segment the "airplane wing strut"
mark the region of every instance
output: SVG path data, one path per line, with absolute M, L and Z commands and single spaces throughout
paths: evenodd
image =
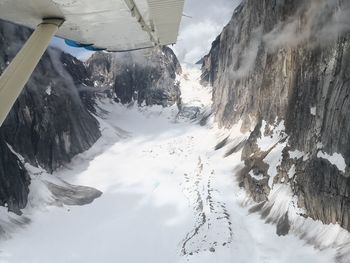
M 44 19 L 42 23 L 38 25 L 37 29 L 32 34 L 20 51 L 3 73 L 0 78 L 0 126 L 2 124 L 22 90 L 48 46 L 52 38 L 56 33 L 65 20 L 61 19 Z
M 143 49 L 160 45 L 174 44 L 177 38 L 185 0 L 62 0 L 0 0 L 0 19 L 32 28 L 34 32 L 18 54 L 0 77 L 0 127 L 49 44 L 51 39 L 54 35 L 68 40 L 68 45 L 79 46 L 92 50 L 102 50 L 120 52 Z

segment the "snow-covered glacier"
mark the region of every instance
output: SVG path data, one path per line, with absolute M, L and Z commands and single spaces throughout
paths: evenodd
M 211 263 L 215 262 L 222 263 L 273 263 L 312 262 L 325 263 L 334 262 L 337 251 L 328 247 L 321 251 L 292 233 L 285 236 L 278 236 L 274 225 L 266 223 L 259 214 L 249 211 L 252 202 L 237 184 L 235 172 L 242 168 L 240 144 L 247 139 L 248 134 L 241 133 L 239 124 L 228 129 L 219 129 L 210 116 L 212 88 L 200 86 L 200 69 L 191 65 L 183 65 L 183 73 L 177 78 L 181 83 L 182 103 L 180 109 L 176 106 L 165 108 L 161 106 L 140 106 L 132 102 L 127 106 L 119 104 L 108 98 L 99 98 L 96 107 L 96 117 L 100 123 L 102 136 L 91 149 L 75 157 L 71 163 L 53 174 L 53 178 L 60 178 L 73 185 L 82 185 L 102 191 L 102 195 L 92 203 L 84 206 L 56 205 L 35 206 L 41 199 L 50 198 L 51 193 L 41 191 L 40 184 L 32 184 L 29 199 L 29 208 L 24 210 L 24 214 L 31 222 L 20 224 L 0 245 L 0 262 L 17 263 L 108 262 L 135 263 L 147 262 L 154 263 Z M 5 219 L 6 213 L 1 213 L 2 226 L 12 227 L 16 217 Z M 32 182 L 40 173 L 31 172 Z M 288 191 L 283 188 L 282 191 L 288 199 Z M 275 202 L 285 203 L 278 197 Z

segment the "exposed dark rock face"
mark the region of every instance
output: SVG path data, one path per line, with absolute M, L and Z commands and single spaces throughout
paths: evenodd
M 212 85 L 215 81 L 217 77 L 219 59 L 218 59 L 220 44 L 220 34 L 213 43 L 209 54 L 205 56 L 202 60 L 202 67 L 201 84 L 206 86 L 206 85 L 210 84 Z
M 181 67 L 176 57 L 171 49 L 167 47 L 159 48 L 152 51 L 138 51 L 123 53 L 95 53 L 87 62 L 90 73 L 95 86 L 110 93 L 115 93 L 116 99 L 122 103 L 129 103 L 133 100 L 137 101 L 139 105 L 144 102 L 148 105 L 156 105 L 169 106 L 180 101 L 180 94 L 179 85 L 176 81 L 176 74 L 181 73 Z
M 7 142 L 14 147 L 15 151 L 21 154 L 33 164 L 37 164 L 51 172 L 59 167 L 63 164 L 69 162 L 73 156 L 90 148 L 95 141 L 99 138 L 100 134 L 98 123 L 83 105 L 71 75 L 63 68 L 60 60 L 62 53 L 57 50 L 50 50 L 43 58 L 20 96 L 2 127 Z
M 288 136 L 287 143 L 281 155 L 282 159 L 277 168 L 277 176 L 273 179 L 274 183 L 289 183 L 294 193 L 299 199 L 299 206 L 306 209 L 306 216 L 321 220 L 326 223 L 337 223 L 350 231 L 350 168 L 350 84 L 350 24 L 348 19 L 350 12 L 350 2 L 341 0 L 337 1 L 326 0 L 314 1 L 269 0 L 265 1 L 244 0 L 236 10 L 231 20 L 218 38 L 213 44 L 211 52 L 204 58 L 202 81 L 211 84 L 214 89 L 213 98 L 217 121 L 223 126 L 229 127 L 243 119 L 242 131 L 254 131 L 245 146 L 243 158 L 247 165 L 241 176 L 242 183 L 256 201 L 262 201 L 266 199 L 270 191 L 268 180 L 271 176 L 267 171 L 265 159 L 268 153 L 259 150 L 257 140 L 263 136 L 269 136 L 269 130 L 260 131 L 261 121 L 265 120 L 273 128 L 284 119 L 285 131 Z M 325 159 L 317 156 L 320 150 L 330 155 L 338 153 L 344 158 L 346 165 L 345 171 Z M 289 152 L 296 149 L 304 154 L 305 158 L 291 158 Z M 288 173 L 293 165 L 295 166 L 295 178 L 289 178 Z M 257 181 L 250 173 L 254 171 L 263 177 Z M 272 152 L 276 145 L 270 145 Z
M 91 112 L 95 113 L 95 94 L 96 90 L 93 86 L 93 82 L 92 82 L 90 74 L 87 68 L 84 63 L 71 55 L 63 52 L 61 55 L 61 60 L 64 68 L 71 76 L 77 89 L 78 89 L 79 95 L 83 103 L 87 109 Z
M 73 156 L 86 150 L 100 137 L 99 124 L 88 110 L 93 108 L 91 95 L 78 91 L 79 85 L 89 85 L 87 72 L 82 62 L 56 49 L 49 49 L 43 57 L 19 98 L 1 128 L 0 147 L 1 151 L 0 174 L 1 182 L 0 193 L 0 205 L 7 203 L 10 210 L 17 211 L 26 205 L 28 190 L 30 179 L 17 157 L 11 153 L 5 142 L 12 146 L 15 151 L 21 155 L 34 166 L 39 165 L 50 172 L 70 161 Z M 4 70 L 32 32 L 28 29 L 1 21 L 0 26 L 0 70 Z
M 164 47 L 155 50 L 148 54 L 137 52 L 118 54 L 97 53 L 85 64 L 74 57 L 57 49 L 51 48 L 46 52 L 0 130 L 0 206 L 8 206 L 9 210 L 18 213 L 26 206 L 29 189 L 30 177 L 17 156 L 13 154 L 7 143 L 28 162 L 35 166 L 40 166 L 49 172 L 52 172 L 66 163 L 70 162 L 74 156 L 90 148 L 101 135 L 98 123 L 91 113 L 95 113 L 95 95 L 99 92 L 106 92 L 117 100 L 126 103 L 136 100 L 140 104 L 145 101 L 147 105 L 157 104 L 167 106 L 180 102 L 180 92 L 176 77 L 181 71 L 180 64 L 171 49 Z M 0 72 L 2 72 L 17 53 L 31 34 L 31 30 L 23 27 L 0 21 Z M 101 194 L 98 190 L 76 186 L 66 184 L 63 188 L 50 186 L 50 190 L 57 200 L 66 204 L 84 204 L 90 202 Z
M 29 186 L 30 180 L 29 176 L 27 173 L 22 164 L 18 159 L 11 151 L 5 142 L 4 138 L 1 132 L 0 133 L 0 195 L 0 206 L 7 206 L 9 210 L 16 213 L 20 213 L 20 209 L 22 209 L 26 206 L 27 202 L 27 198 L 29 191 L 28 184 Z

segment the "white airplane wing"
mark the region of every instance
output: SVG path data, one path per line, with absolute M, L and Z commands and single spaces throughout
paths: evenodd
M 175 43 L 177 38 L 183 10 L 184 0 L 0 0 L 0 19 L 9 21 L 35 29 L 41 23 L 44 18 L 63 18 L 65 21 L 59 29 L 56 35 L 60 37 L 78 42 L 87 45 L 92 45 L 97 48 L 104 49 L 111 51 L 117 51 L 130 50 L 151 47 L 157 44 L 165 45 Z

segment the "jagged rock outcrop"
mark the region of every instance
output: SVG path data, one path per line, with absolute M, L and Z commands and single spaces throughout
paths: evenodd
M 62 55 L 61 51 L 55 50 L 49 50 L 44 56 L 27 85 L 8 116 L 2 127 L 7 142 L 13 146 L 14 150 L 22 155 L 33 164 L 37 164 L 51 172 L 59 167 L 63 164 L 69 162 L 73 156 L 90 148 L 93 144 L 100 136 L 99 126 L 96 120 L 83 105 L 73 79 L 69 73 L 64 69 L 60 60 Z
M 297 205 L 305 209 L 306 216 L 321 220 L 326 223 L 337 223 L 350 231 L 350 113 L 350 24 L 348 19 L 350 12 L 350 2 L 342 0 L 336 1 L 331 0 L 311 1 L 270 0 L 264 1 L 245 0 L 235 11 L 231 20 L 218 38 L 213 44 L 211 52 L 204 58 L 202 82 L 211 84 L 214 90 L 213 97 L 216 120 L 223 126 L 229 127 L 242 120 L 242 131 L 252 132 L 243 152 L 246 166 L 241 176 L 241 185 L 245 187 L 256 201 L 263 201 L 267 199 L 273 185 L 279 183 L 288 183 L 299 200 Z M 276 172 L 269 169 L 272 164 L 267 161 L 273 153 L 277 155 Z M 259 140 L 273 137 L 277 139 L 270 142 L 268 149 L 263 149 Z M 283 132 L 273 133 L 282 122 L 284 127 Z
M 73 80 L 74 84 L 77 89 L 79 93 L 80 98 L 85 106 L 90 112 L 94 113 L 96 112 L 95 107 L 96 104 L 95 101 L 96 96 L 95 95 L 96 90 L 91 79 L 91 75 L 86 66 L 83 62 L 78 59 L 67 53 L 62 52 L 60 58 L 64 68 L 71 76 Z
M 27 203 L 27 198 L 29 191 L 29 187 L 30 179 L 28 174 L 22 164 L 18 159 L 11 151 L 6 143 L 1 131 L 0 132 L 0 194 L 0 206 L 4 206 L 8 207 L 11 212 L 20 213 L 20 209 L 24 208 Z
M 18 213 L 26 206 L 29 189 L 30 177 L 20 160 L 12 151 L 17 153 L 24 157 L 25 161 L 34 166 L 40 166 L 48 172 L 52 172 L 71 160 L 76 155 L 90 148 L 101 135 L 98 122 L 94 117 L 96 93 L 107 92 L 110 96 L 123 103 L 128 103 L 135 99 L 140 104 L 144 102 L 148 105 L 156 104 L 166 106 L 172 105 L 180 101 L 180 92 L 176 77 L 181 71 L 180 65 L 171 48 L 163 47 L 147 53 L 141 51 L 119 54 L 111 54 L 100 52 L 95 53 L 85 64 L 74 57 L 54 48 L 49 48 L 44 55 L 22 93 L 0 129 L 0 206 L 7 206 L 9 210 Z M 20 26 L 0 21 L 0 72 L 3 71 L 31 34 L 31 30 Z M 64 193 L 72 193 L 66 199 L 76 199 L 75 195 L 80 196 L 80 192 L 88 193 L 86 197 L 89 202 L 101 194 L 93 189 L 71 186 L 67 184 Z M 52 187 L 52 194 L 58 197 L 57 189 Z
M 87 62 L 87 64 L 95 86 L 105 91 L 116 95 L 116 100 L 122 103 L 129 103 L 134 100 L 140 105 L 144 102 L 148 105 L 156 105 L 169 106 L 180 101 L 180 94 L 179 85 L 176 80 L 176 74 L 181 74 L 181 67 L 175 55 L 171 49 L 167 47 L 163 47 L 157 48 L 152 51 L 138 51 L 123 53 L 102 53 L 104 52 L 95 53 Z
M 0 205 L 7 204 L 10 210 L 18 210 L 25 207 L 30 179 L 19 160 L 10 150 L 6 143 L 12 146 L 14 151 L 20 154 L 30 163 L 35 166 L 39 165 L 50 172 L 70 161 L 73 156 L 90 148 L 100 136 L 99 126 L 97 121 L 88 110 L 92 108 L 92 100 L 90 95 L 85 93 L 79 95 L 79 85 L 88 85 L 87 72 L 83 63 L 59 50 L 50 48 L 43 57 L 25 88 L 12 109 L 0 130 L 2 135 L 0 139 L 1 160 L 0 167 Z M 1 21 L 0 26 L 0 68 L 2 72 L 21 47 L 31 33 L 29 29 Z M 74 64 L 73 68 L 69 63 Z

